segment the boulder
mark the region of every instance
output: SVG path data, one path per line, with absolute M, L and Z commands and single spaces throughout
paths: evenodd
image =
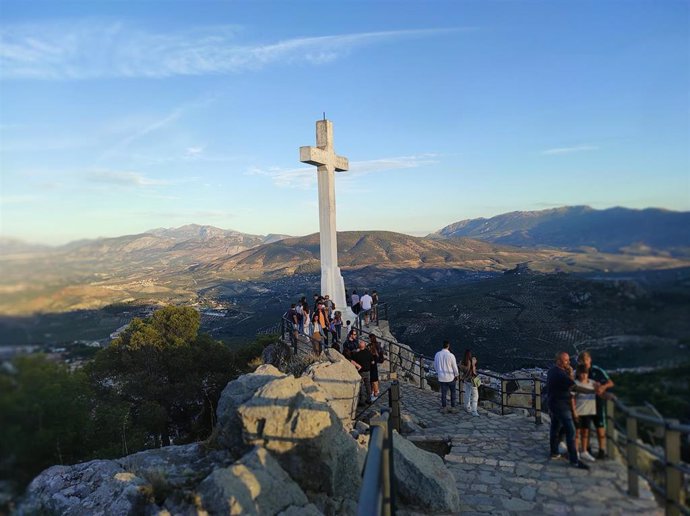
M 327 360 L 315 363 L 308 367 L 303 375 L 312 379 L 321 389 L 325 394 L 330 406 L 335 412 L 345 427 L 350 427 L 356 412 L 357 404 L 361 382 L 361 378 L 355 367 L 341 354 L 336 350 L 329 348 L 324 351 L 324 355 Z
M 238 407 L 253 396 L 257 389 L 271 381 L 284 376 L 278 369 L 271 365 L 262 365 L 257 368 L 254 373 L 246 374 L 227 384 L 220 397 L 217 410 L 217 421 L 215 437 L 215 442 L 219 445 L 228 449 L 236 457 L 240 457 L 247 450 L 242 439 L 240 420 L 237 413 Z
M 328 404 L 324 392 L 308 377 L 296 378 L 290 376 L 274 379 L 259 388 L 254 395 L 237 409 L 241 423 L 245 443 L 249 445 L 259 445 L 271 451 L 280 464 L 305 491 L 321 492 L 330 496 L 356 499 L 359 490 L 364 453 L 344 429 L 338 417 Z
M 144 480 L 125 470 L 116 462 L 107 460 L 95 460 L 71 466 L 53 466 L 44 471 L 33 480 L 27 489 L 25 498 L 16 512 L 21 515 L 46 514 L 56 514 L 72 516 L 120 516 L 141 514 L 152 499 L 150 486 Z
M 430 512 L 458 512 L 460 503 L 459 496 L 454 478 L 438 455 L 422 450 L 394 431 L 394 467 L 398 494 L 403 502 L 411 506 L 423 508 Z
M 246 515 L 277 514 L 282 511 L 305 507 L 309 502 L 305 494 L 265 449 L 256 447 L 231 466 L 214 470 L 208 477 L 201 482 L 197 489 L 203 509 L 210 514 Z
M 323 516 L 323 512 L 317 509 L 316 505 L 310 504 L 303 507 L 298 507 L 292 506 L 278 514 L 277 516 Z
M 213 469 L 230 465 L 235 461 L 227 450 L 211 450 L 200 442 L 186 445 L 171 446 L 143 451 L 115 460 L 123 469 L 145 480 L 157 489 L 171 491 L 194 486 L 208 475 Z M 162 493 L 157 493 L 156 498 L 160 500 Z

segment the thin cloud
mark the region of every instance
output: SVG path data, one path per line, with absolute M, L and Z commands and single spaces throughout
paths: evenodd
M 144 187 L 162 185 L 168 185 L 168 181 L 152 179 L 136 172 L 122 171 L 114 171 L 100 170 L 98 171 L 92 171 L 86 174 L 86 179 L 92 182 L 117 186 L 126 187 Z
M 339 176 L 353 180 L 374 173 L 393 170 L 416 168 L 427 165 L 437 163 L 436 154 L 422 154 L 417 155 L 377 159 L 350 163 L 350 171 L 339 173 Z M 284 188 L 311 189 L 317 184 L 316 167 L 286 169 L 275 167 L 266 169 L 254 168 L 246 172 L 247 175 L 258 175 L 270 177 L 277 187 Z
M 554 148 L 548 149 L 541 151 L 541 155 L 556 155 L 574 153 L 580 152 L 597 150 L 598 147 L 590 145 L 579 145 L 577 146 Z
M 475 30 L 473 28 L 383 31 L 375 32 L 295 38 L 271 43 L 242 44 L 237 41 L 239 31 L 237 27 L 207 27 L 191 31 L 169 34 L 152 33 L 117 23 L 91 21 L 78 23 L 6 25 L 0 35 L 0 64 L 4 79 L 75 80 L 120 77 L 138 77 L 159 78 L 175 76 L 188 76 L 230 74 L 260 69 L 269 65 L 302 63 L 318 65 L 330 62 L 347 55 L 356 48 L 412 37 L 427 37 L 453 32 Z

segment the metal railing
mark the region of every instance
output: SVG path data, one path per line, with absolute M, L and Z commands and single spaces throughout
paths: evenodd
M 380 415 L 370 419 L 370 437 L 359 498 L 357 516 L 391 516 L 396 514 L 393 440 L 393 428 L 391 411 L 387 408 L 383 408 Z
M 640 413 L 638 409 L 628 407 L 618 399 L 610 399 L 606 401 L 607 413 L 607 452 L 610 457 L 620 456 L 627 464 L 628 495 L 635 497 L 639 497 L 639 477 L 644 478 L 655 493 L 663 499 L 666 515 L 690 514 L 690 509 L 684 487 L 684 475 L 690 476 L 690 466 L 681 460 L 681 437 L 687 440 L 690 433 L 690 425 L 681 425 L 677 420 L 661 418 Z M 663 451 L 659 452 L 655 448 L 638 441 L 640 423 L 663 431 Z M 654 478 L 649 470 L 640 469 L 640 450 L 644 451 L 658 461 L 663 467 L 661 482 Z M 617 418 L 625 421 L 625 428 L 618 424 Z
M 690 425 L 682 425 L 676 420 L 649 416 L 614 399 L 607 401 L 607 452 L 610 457 L 618 456 L 627 463 L 628 493 L 634 497 L 639 496 L 639 477 L 644 478 L 656 494 L 663 499 L 666 515 L 690 515 L 685 485 L 685 476 L 690 477 L 690 466 L 681 460 L 681 438 L 690 442 Z M 519 378 L 497 374 L 486 370 L 478 370 L 479 376 L 497 381 L 482 384 L 480 396 L 488 391 L 498 394 L 495 398 L 484 396 L 479 399 L 500 406 L 501 414 L 505 414 L 507 409 L 517 408 L 533 411 L 536 426 L 542 424 L 542 385 L 545 381 L 537 376 Z M 434 359 L 416 352 L 396 342 L 376 336 L 388 354 L 389 365 L 395 363 L 399 369 L 390 372 L 392 378 L 396 378 L 396 388 L 395 403 L 391 400 L 393 383 L 386 391 L 389 395 L 389 407 L 381 410 L 392 412 L 385 418 L 397 417 L 396 427 L 399 431 L 400 417 L 398 376 L 402 379 L 408 378 L 421 389 L 427 388 L 427 372 Z M 638 441 L 640 423 L 663 430 L 663 452 L 659 452 L 650 446 Z M 650 473 L 639 468 L 639 450 L 643 450 L 662 464 L 664 469 L 662 482 L 655 480 Z M 367 505 L 363 505 L 360 496 L 359 514 L 391 514 L 384 512 L 386 505 L 376 505 L 386 495 L 367 493 Z M 372 430 L 369 452 L 367 456 L 368 465 L 373 441 L 377 450 L 382 450 L 381 436 L 373 439 L 376 428 Z M 360 335 L 371 335 L 369 331 L 362 327 L 362 318 L 358 317 L 356 328 Z M 388 304 L 380 313 L 375 323 L 388 318 Z M 524 396 L 531 401 L 526 404 L 520 404 L 513 401 L 517 396 Z M 617 415 L 625 419 L 625 428 L 615 423 Z M 459 392 L 461 399 L 464 394 L 464 382 L 459 379 Z M 285 335 L 287 321 L 283 319 L 281 326 L 281 335 Z M 530 382 L 531 387 L 528 391 L 521 388 L 522 382 Z M 381 458 L 376 460 L 377 468 L 384 462 Z M 370 488 L 366 482 L 363 487 L 363 495 L 365 487 Z M 500 381 L 500 388 L 494 385 Z M 375 505 L 378 509 L 371 509 Z

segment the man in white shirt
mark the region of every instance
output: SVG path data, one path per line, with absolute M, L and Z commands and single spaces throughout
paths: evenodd
M 446 339 L 443 343 L 443 349 L 435 354 L 434 365 L 440 385 L 441 395 L 441 413 L 453 413 L 457 412 L 456 405 L 456 384 L 459 373 L 456 358 L 450 351 L 450 344 Z M 446 404 L 447 393 L 450 389 L 451 407 L 447 409 Z
M 360 305 L 366 326 L 368 327 L 369 325 L 370 314 L 372 306 L 373 299 L 366 290 L 364 294 L 359 301 Z

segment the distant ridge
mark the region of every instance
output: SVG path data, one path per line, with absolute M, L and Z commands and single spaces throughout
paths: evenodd
M 468 219 L 451 224 L 432 234 L 428 237 L 445 239 L 461 237 L 472 238 L 503 244 L 524 247 L 553 247 L 570 250 L 580 250 L 584 248 L 592 248 L 603 252 L 637 254 L 657 254 L 690 257 L 690 212 L 680 212 L 654 208 L 640 210 L 617 207 L 598 211 L 588 206 L 572 206 L 538 211 L 520 211 L 503 214 L 489 218 Z

